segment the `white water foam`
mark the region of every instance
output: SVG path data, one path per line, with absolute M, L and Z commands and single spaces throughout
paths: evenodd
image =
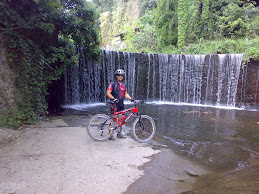
M 209 105 L 199 104 L 185 103 L 181 102 L 175 103 L 177 102 L 163 101 L 149 101 L 151 102 L 146 102 L 146 104 L 164 105 L 170 105 L 185 106 L 191 106 L 206 107 L 216 108 L 223 109 L 238 110 L 245 110 L 245 108 L 242 108 L 230 106 L 221 106 Z
M 106 106 L 105 103 L 99 103 L 85 104 L 84 103 L 80 104 L 66 105 L 61 106 L 63 107 L 61 108 L 69 109 L 80 110 L 84 110 L 84 109 L 96 107 L 101 106 Z
M 185 103 L 179 102 L 179 103 L 167 101 L 147 101 L 144 103 L 148 104 L 159 105 L 168 105 L 185 106 L 190 106 L 203 107 L 207 107 L 220 109 L 237 110 L 255 111 L 259 111 L 259 109 L 249 109 L 236 107 L 230 106 L 223 106 L 207 105 L 199 104 Z M 83 103 L 82 104 L 78 104 L 66 105 L 61 106 L 61 107 L 66 109 L 83 110 L 89 108 L 101 106 L 106 106 L 105 103 L 93 103 L 89 104 Z M 123 102 L 125 103 L 123 104 L 128 105 L 133 105 L 133 103 L 127 100 Z

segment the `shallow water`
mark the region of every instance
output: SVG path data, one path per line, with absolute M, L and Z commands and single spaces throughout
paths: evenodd
M 231 169 L 248 165 L 249 160 L 259 155 L 259 111 L 235 110 L 223 109 L 208 107 L 187 106 L 167 105 L 161 105 L 151 104 L 143 106 L 142 113 L 147 114 L 155 118 L 158 130 L 159 140 L 175 150 L 179 152 L 182 152 L 216 169 Z
M 239 183 L 243 183 L 248 180 L 251 179 L 249 188 L 259 192 L 259 133 L 259 111 L 254 111 L 238 109 L 227 109 L 202 106 L 192 106 L 172 104 L 161 104 L 149 103 L 139 107 L 140 113 L 150 115 L 155 119 L 157 130 L 155 141 L 159 143 L 164 144 L 179 154 L 184 155 L 195 161 L 207 166 L 214 173 L 205 178 L 201 177 L 197 184 L 199 188 L 211 188 L 207 185 L 212 185 L 211 189 L 216 189 L 217 184 L 211 184 L 212 180 L 219 180 L 219 177 L 230 177 L 238 184 L 234 177 L 238 177 Z M 90 114 L 102 113 L 109 114 L 108 108 L 102 104 L 97 105 L 99 106 L 84 107 L 81 105 L 76 108 L 79 110 Z M 231 187 L 227 184 L 233 185 L 233 181 L 231 184 L 225 181 L 225 188 Z M 219 188 L 224 188 L 221 181 L 218 185 Z M 202 192 L 207 190 L 196 190 Z M 131 105 L 126 105 L 127 109 Z M 230 190 L 221 190 L 225 192 Z
M 247 166 L 250 159 L 259 156 L 259 111 L 253 111 L 234 109 L 227 109 L 199 106 L 193 106 L 169 104 L 151 104 L 140 105 L 139 109 L 142 114 L 146 114 L 154 118 L 157 126 L 157 132 L 155 141 L 165 144 L 179 153 L 182 153 L 209 165 L 209 166 L 220 169 L 230 169 Z M 89 105 L 74 105 L 69 108 L 76 109 L 85 113 L 92 113 L 90 114 L 102 113 L 109 114 L 109 110 L 104 104 L 100 103 L 101 104 Z M 132 105 L 126 105 L 127 109 Z

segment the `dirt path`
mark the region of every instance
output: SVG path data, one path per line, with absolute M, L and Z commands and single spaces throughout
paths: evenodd
M 0 193 L 68 193 L 110 193 L 114 194 L 119 193 L 145 193 L 146 190 L 149 193 L 179 193 L 191 190 L 196 175 L 204 174 L 205 170 L 198 166 L 176 155 L 167 149 L 152 149 L 148 144 L 141 144 L 129 138 L 125 139 L 116 139 L 116 141 L 96 142 L 89 138 L 83 127 L 73 127 L 69 126 L 61 119 L 57 119 L 50 122 L 44 122 L 39 126 L 32 126 L 17 132 L 11 132 L 8 138 L 13 140 L 6 144 L 6 139 L 1 142 L 0 149 Z M 4 138 L 4 134 L 8 133 L 7 129 L 0 131 L 0 137 Z

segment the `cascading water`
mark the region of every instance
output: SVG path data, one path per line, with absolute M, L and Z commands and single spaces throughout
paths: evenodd
M 200 104 L 222 106 L 236 106 L 236 99 L 239 82 L 241 63 L 243 54 L 196 55 L 175 55 L 157 54 L 135 53 L 111 51 L 102 50 L 102 59 L 100 63 L 88 61 L 84 56 L 82 51 L 78 67 L 70 67 L 64 77 L 65 85 L 65 104 L 103 102 L 106 98 L 105 96 L 106 88 L 110 82 L 114 80 L 114 71 L 118 68 L 122 68 L 126 71 L 125 82 L 127 84 L 129 93 L 133 98 L 151 101 L 168 101 L 178 103 L 185 103 Z M 242 76 L 246 75 L 242 72 Z
M 101 78 L 100 64 L 95 63 L 97 62 L 87 61 L 82 51 L 81 53 L 81 57 L 79 61 L 79 66 L 77 67 L 73 66 L 69 66 L 69 70 L 68 68 L 67 71 L 64 76 L 65 84 L 64 89 L 65 87 L 65 95 L 64 99 L 66 104 L 76 104 L 82 102 L 96 102 L 100 100 L 100 96 L 102 92 L 100 89 L 101 87 L 101 83 L 100 76 Z

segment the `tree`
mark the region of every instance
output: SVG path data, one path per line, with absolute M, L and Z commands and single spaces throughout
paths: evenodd
M 138 5 L 140 12 L 140 17 L 144 16 L 146 11 L 149 11 L 155 9 L 157 6 L 157 1 L 159 0 L 140 0 L 138 1 Z
M 19 89 L 18 92 L 21 98 L 17 111 L 7 113 L 6 119 L 16 118 L 17 122 L 13 121 L 16 127 L 23 123 L 29 123 L 45 115 L 47 107 L 45 97 L 47 94 L 48 85 L 54 80 L 59 79 L 68 65 L 77 65 L 78 61 L 78 57 L 76 49 L 76 45 L 83 47 L 86 55 L 93 58 L 97 58 L 100 53 L 99 46 L 98 27 L 96 24 L 97 17 L 93 8 L 90 4 L 83 0 L 72 0 L 68 1 L 62 0 L 3 0 L 0 5 L 1 6 L 0 19 L 0 36 L 5 38 L 5 47 L 7 51 L 9 64 L 15 72 L 16 76 L 16 84 Z
M 100 18 L 101 22 L 100 26 L 101 28 L 102 46 L 108 45 L 112 45 L 114 49 L 119 48 L 122 41 L 123 36 L 125 36 L 125 32 L 129 30 L 129 27 L 133 27 L 135 23 L 135 22 L 139 17 L 139 10 L 137 4 L 138 0 L 127 1 L 123 0 L 115 0 L 114 2 L 114 6 L 112 10 L 112 12 L 107 11 L 102 13 Z
M 210 22 L 211 18 L 210 20 L 210 9 L 209 11 L 210 6 L 209 4 L 210 0 L 203 0 L 202 3 L 201 21 L 201 37 L 210 37 L 210 34 L 213 32 L 209 29 L 211 29 Z
M 159 46 L 164 47 L 164 46 L 173 45 L 177 45 L 177 28 L 178 24 L 177 13 L 177 1 L 175 0 L 159 0 L 157 8 L 155 10 L 155 20 L 154 18 L 155 25 L 158 41 Z
M 201 7 L 201 1 L 199 0 L 193 0 L 185 2 L 186 4 L 186 8 L 185 6 L 186 12 L 185 10 L 186 16 L 186 24 L 185 40 L 186 44 L 194 43 L 196 42 L 198 38 L 197 37 L 197 24 L 201 19 L 200 9 Z
M 246 37 L 249 30 L 248 22 L 248 18 L 246 12 L 247 10 L 251 8 L 252 4 L 245 4 L 242 6 L 239 4 L 232 2 L 229 3 L 229 4 L 221 8 L 222 10 L 222 15 L 218 17 L 218 19 L 217 23 L 219 27 L 221 35 L 224 37 L 231 37 L 235 38 Z
M 115 5 L 115 0 L 92 0 L 97 9 L 99 13 L 108 12 L 106 11 L 111 12 L 113 11 L 114 3 Z
M 178 44 L 177 42 L 178 48 L 183 48 L 185 45 L 185 41 L 186 25 L 186 11 L 185 0 L 178 0 L 178 7 L 177 11 L 178 15 Z
M 113 27 L 112 22 L 113 24 L 112 19 L 112 17 L 111 12 L 107 11 L 100 14 L 100 28 L 101 42 L 101 46 L 105 46 L 111 43 L 113 38 L 112 35 L 112 31 Z
M 146 52 L 149 50 L 155 50 L 157 47 L 157 40 L 154 23 L 154 14 L 150 11 L 146 11 L 145 15 L 143 16 L 138 20 L 136 22 L 133 26 L 127 26 L 126 34 L 125 36 L 125 40 L 127 48 L 128 51 L 135 52 L 140 52 L 144 51 Z
M 231 38 L 236 38 L 247 37 L 249 30 L 249 23 L 251 23 L 251 19 L 256 15 L 252 13 L 254 9 L 254 2 L 249 0 L 248 1 L 240 0 L 219 0 L 217 1 L 210 1 L 205 3 L 209 8 L 209 17 L 205 16 L 203 21 L 207 20 L 209 22 L 206 27 L 206 22 L 203 22 L 203 28 L 208 29 L 208 33 L 203 34 L 202 32 L 199 37 L 203 37 L 206 39 L 212 39 Z

